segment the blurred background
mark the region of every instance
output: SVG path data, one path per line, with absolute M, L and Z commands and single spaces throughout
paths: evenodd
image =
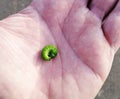
M 114 60 L 112 69 L 109 76 L 104 85 L 100 91 L 95 99 L 120 99 L 120 50 L 119 50 L 116 55 Z M 0 19 L 2 19 L 6 17 L 11 14 L 13 14 L 19 11 L 27 6 L 32 1 L 30 0 L 0 0 Z M 92 89 L 91 90 L 92 92 Z

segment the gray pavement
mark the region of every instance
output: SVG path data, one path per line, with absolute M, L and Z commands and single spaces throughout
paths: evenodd
M 116 55 L 114 60 L 112 69 L 109 76 L 101 90 L 97 96 L 96 99 L 120 99 L 120 50 L 119 50 Z M 11 14 L 15 13 L 20 10 L 27 6 L 30 2 L 32 0 L 0 0 L 0 19 L 2 19 L 6 17 Z M 92 92 L 92 89 L 91 90 Z

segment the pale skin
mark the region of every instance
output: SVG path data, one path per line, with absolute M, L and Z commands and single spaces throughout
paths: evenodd
M 88 0 L 34 0 L 28 7 L 18 13 L 11 16 L 5 19 L 0 21 L 0 99 L 94 99 L 97 94 L 104 83 L 110 71 L 112 64 L 114 56 L 120 45 L 120 1 L 115 5 L 115 9 L 111 11 L 109 15 L 105 19 L 103 23 L 102 19 L 106 14 L 116 2 L 115 0 L 92 0 L 92 2 L 89 6 L 90 9 L 87 8 L 87 4 Z M 48 44 L 52 44 L 58 47 L 59 52 L 56 58 L 48 62 L 41 60 L 40 53 L 43 47 Z

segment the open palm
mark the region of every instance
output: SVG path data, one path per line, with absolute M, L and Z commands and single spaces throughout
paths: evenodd
M 30 6 L 16 14 L 9 17 L 5 19 L 0 22 L 0 99 L 93 99 L 96 95 L 104 82 L 109 73 L 115 53 L 119 47 L 120 43 L 120 34 L 119 30 L 120 26 L 120 17 L 119 13 L 120 6 L 119 2 L 115 9 L 111 13 L 106 19 L 103 24 L 102 19 L 106 14 L 115 4 L 115 0 L 93 0 L 90 6 L 91 10 L 87 9 L 87 0 L 34 0 Z M 59 54 L 56 58 L 52 60 L 47 62 L 42 60 L 40 54 L 43 47 L 49 44 L 57 46 L 59 50 Z

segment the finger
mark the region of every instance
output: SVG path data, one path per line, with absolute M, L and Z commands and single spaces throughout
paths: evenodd
M 106 38 L 112 47 L 116 50 L 120 47 L 120 1 L 119 1 L 116 7 L 112 13 L 110 15 L 105 21 L 103 25 L 103 28 Z
M 95 13 L 100 19 L 104 19 L 103 18 L 112 8 L 115 4 L 117 0 L 93 0 L 90 6 L 90 8 L 94 14 Z
M 72 9 L 75 7 L 77 7 L 77 5 L 84 6 L 85 6 L 87 5 L 87 1 L 89 0 L 33 0 L 33 2 L 31 4 L 33 7 L 37 9 L 40 14 L 42 14 L 43 17 L 48 20 L 48 19 L 50 20 L 52 19 L 55 23 L 55 20 L 59 21 L 60 24 L 67 16 L 71 10 Z

